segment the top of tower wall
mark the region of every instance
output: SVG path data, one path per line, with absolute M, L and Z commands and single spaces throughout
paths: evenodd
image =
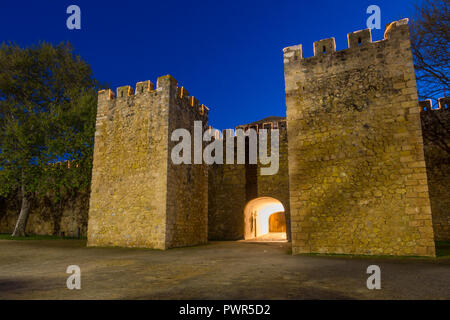
M 128 99 L 133 99 L 138 96 L 153 95 L 157 95 L 163 91 L 168 90 L 172 92 L 180 102 L 185 102 L 185 104 L 198 111 L 199 114 L 204 117 L 208 117 L 209 108 L 199 102 L 194 96 L 190 96 L 188 91 L 183 86 L 179 87 L 177 81 L 170 75 L 158 77 L 156 88 L 152 82 L 148 80 L 137 83 L 135 89 L 128 85 L 119 87 L 116 90 L 116 94 L 110 89 L 100 90 L 98 93 L 98 101 L 105 101 L 114 102 L 121 101 L 125 101 Z
M 288 65 L 292 63 L 301 63 L 306 60 L 313 60 L 322 57 L 332 55 L 337 52 L 344 52 L 351 49 L 358 48 L 365 48 L 370 46 L 376 44 L 391 40 L 402 36 L 405 29 L 408 29 L 408 24 L 409 20 L 407 18 L 387 24 L 385 28 L 384 39 L 382 40 L 373 42 L 372 39 L 371 30 L 367 29 L 353 32 L 347 35 L 348 41 L 348 49 L 336 51 L 336 45 L 335 38 L 330 38 L 317 41 L 313 43 L 314 53 L 313 57 L 304 58 L 302 46 L 301 44 L 287 47 L 283 49 L 284 57 L 284 64 Z M 400 36 L 396 35 L 400 34 Z
M 266 130 L 275 129 L 286 130 L 286 118 L 284 117 L 268 117 L 261 120 L 247 124 L 235 127 L 235 130 L 241 129 L 244 131 L 246 131 L 250 129 L 253 129 L 257 132 L 262 129 L 268 129 Z
M 447 111 L 447 113 L 450 109 L 450 98 L 446 97 L 445 97 L 438 99 L 438 103 L 433 107 L 432 100 L 427 100 L 421 101 L 419 102 L 420 110 L 423 113 L 431 112 L 436 111 L 442 111 L 440 112 Z

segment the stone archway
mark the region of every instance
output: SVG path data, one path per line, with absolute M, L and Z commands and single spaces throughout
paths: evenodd
M 259 197 L 248 202 L 244 210 L 244 239 L 249 240 L 253 239 L 258 240 L 265 240 L 269 241 L 274 240 L 286 240 L 286 226 L 285 209 L 282 203 L 277 199 L 270 197 Z

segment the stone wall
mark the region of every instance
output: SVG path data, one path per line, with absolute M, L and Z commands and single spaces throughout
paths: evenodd
M 259 129 L 276 125 L 280 130 L 279 169 L 276 175 L 261 175 L 263 164 L 248 164 L 248 140 L 246 148 L 246 164 L 237 164 L 236 147 L 234 164 L 173 164 L 170 153 L 178 142 L 170 140 L 174 129 L 184 128 L 193 135 L 195 121 L 202 121 L 202 134 L 208 127 L 208 109 L 192 96 L 170 76 L 159 77 L 156 90 L 150 80 L 136 84 L 136 92 L 129 86 L 119 87 L 115 96 L 110 90 L 99 91 L 92 181 L 90 201 L 86 196 L 76 198 L 57 218 L 46 205 L 36 204 L 31 210 L 27 232 L 33 234 L 88 235 L 88 246 L 145 247 L 159 249 L 203 244 L 209 240 L 236 240 L 245 238 L 244 211 L 247 204 L 254 199 L 267 197 L 279 200 L 284 207 L 288 239 L 292 239 L 293 253 L 326 253 L 435 256 L 434 240 L 450 240 L 450 166 L 448 154 L 433 141 L 427 138 L 428 129 L 449 121 L 448 99 L 440 99 L 440 110 L 432 110 L 429 102 L 418 105 L 417 93 L 407 19 L 387 25 L 384 40 L 372 42 L 370 29 L 348 34 L 349 49 L 337 52 L 334 38 L 314 42 L 314 57 L 303 58 L 301 45 L 284 48 L 287 121 L 271 117 L 242 127 Z M 19 210 L 16 206 L 3 204 L 0 216 L 0 232 L 9 234 L 13 230 Z M 448 136 L 443 144 L 449 145 Z
M 228 165 L 214 164 L 209 167 L 208 177 L 209 181 L 208 186 L 209 199 L 208 204 L 208 236 L 209 240 L 236 240 L 243 239 L 244 225 L 244 218 L 243 214 L 245 206 L 247 202 L 246 191 L 246 166 L 241 164 Z
M 168 163 L 167 188 L 167 230 L 166 240 L 169 247 L 176 247 L 196 245 L 207 243 L 208 237 L 208 187 L 207 166 L 204 164 L 186 164 L 174 165 L 169 156 Z M 171 82 L 171 90 L 178 90 L 177 94 L 171 94 L 169 113 L 169 135 L 176 129 L 184 128 L 190 132 L 192 137 L 194 132 L 194 121 L 202 121 L 202 133 L 208 128 L 208 111 L 204 106 L 200 106 L 198 100 L 193 97 L 190 97 L 188 92 L 183 88 L 177 88 L 176 82 L 172 77 Z M 179 142 L 169 141 L 169 150 L 173 150 L 173 147 Z M 193 155 L 193 150 L 194 146 L 191 139 L 191 155 Z M 192 157 L 190 163 L 194 163 Z
M 244 210 L 247 203 L 256 198 L 263 197 L 271 197 L 280 201 L 283 205 L 285 209 L 288 234 L 289 234 L 289 183 L 288 172 L 287 141 L 287 133 L 284 124 L 279 130 L 279 153 L 280 153 L 278 174 L 272 175 L 261 175 L 261 167 L 266 166 L 259 162 L 255 165 L 249 164 L 248 153 L 248 138 L 246 149 L 246 164 L 215 164 L 209 167 L 209 206 L 208 210 L 209 218 L 209 240 L 236 240 L 244 238 Z M 235 137 L 235 156 L 237 151 L 236 147 L 237 143 Z M 268 152 L 271 153 L 269 141 L 268 146 Z M 226 156 L 226 152 L 224 152 L 224 159 Z
M 269 232 L 286 232 L 286 217 L 284 212 L 280 212 L 274 214 L 270 216 L 269 221 Z
M 450 241 L 450 144 L 450 114 L 449 103 L 450 99 L 439 99 L 438 109 L 431 109 L 431 101 L 421 102 L 421 113 L 424 141 L 425 161 L 426 159 L 429 193 L 430 197 L 433 221 L 434 233 L 436 241 Z
M 334 253 L 351 254 L 435 256 L 430 203 L 429 199 L 417 92 L 407 19 L 388 24 L 384 40 L 372 42 L 370 30 L 357 31 L 348 35 L 349 49 L 336 52 L 334 37 L 314 43 L 314 57 L 303 58 L 301 45 L 285 48 L 284 52 L 288 134 L 289 144 L 289 169 L 292 241 L 293 253 Z
M 186 103 L 190 98 L 170 75 L 158 78 L 156 91 L 150 81 L 138 83 L 135 94 L 130 86 L 117 88 L 117 97 L 109 90 L 99 92 L 92 181 L 89 216 L 88 246 L 112 246 L 143 247 L 165 249 L 175 246 L 203 243 L 206 241 L 206 181 L 205 170 L 200 167 L 190 169 L 191 179 L 186 180 L 188 169 L 184 167 L 175 168 L 170 161 L 170 131 L 179 124 L 184 125 L 191 120 L 193 111 L 202 113 L 207 123 L 207 113 L 204 106 L 197 103 L 190 106 Z M 189 114 L 177 116 L 176 112 Z
M 261 165 L 258 165 L 257 186 L 257 197 L 271 197 L 280 201 L 283 205 L 285 212 L 287 234 L 287 238 L 291 240 L 290 213 L 289 173 L 288 158 L 288 140 L 286 128 L 285 127 L 279 130 L 279 137 L 280 141 L 279 148 L 279 169 L 277 174 L 273 175 L 260 175 Z

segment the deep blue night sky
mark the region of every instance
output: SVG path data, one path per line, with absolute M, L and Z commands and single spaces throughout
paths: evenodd
M 267 0 L 251 1 L 220 1 L 216 0 L 202 1 L 96 1 L 64 0 L 20 1 L 2 0 L 0 4 L 0 41 L 13 41 L 25 47 L 43 40 L 57 44 L 62 41 L 70 41 L 81 56 L 92 66 L 95 77 L 115 90 L 116 86 L 129 85 L 134 87 L 136 82 L 146 80 L 156 81 L 158 76 L 170 74 L 193 95 L 210 108 L 210 124 L 219 129 L 229 128 L 273 115 L 285 116 L 283 65 L 282 48 L 302 43 L 305 57 L 312 56 L 313 41 L 335 36 L 338 50 L 347 48 L 347 33 L 366 28 L 366 21 L 369 15 L 365 13 L 368 6 L 374 4 L 381 8 L 383 29 L 385 24 L 413 15 L 415 0 L 381 0 L 271 1 Z M 82 9 L 81 30 L 68 30 L 66 26 L 66 7 L 74 3 Z M 374 40 L 382 39 L 384 30 L 375 30 L 373 34 Z

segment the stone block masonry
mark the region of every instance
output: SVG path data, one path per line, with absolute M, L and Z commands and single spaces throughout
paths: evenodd
M 338 52 L 333 38 L 314 43 L 314 57 L 303 58 L 301 45 L 285 48 L 284 53 L 289 159 L 289 176 L 291 223 L 293 253 L 315 253 L 426 256 L 435 256 L 434 237 L 424 155 L 420 114 L 407 19 L 391 23 L 387 26 L 384 40 L 372 42 L 370 30 L 357 31 L 348 35 L 349 48 Z
M 88 208 L 89 204 L 89 194 L 81 193 L 69 201 L 64 202 L 61 211 L 58 213 L 53 204 L 45 199 L 36 199 L 31 207 L 26 229 L 26 234 L 37 235 L 51 235 L 71 237 L 85 237 L 87 234 Z M 21 199 L 20 194 L 16 194 L 4 199 L 0 199 L 0 233 L 4 233 L 11 234 L 15 227 L 20 209 Z
M 136 92 L 128 86 L 118 88 L 116 97 L 111 90 L 99 91 L 93 167 L 88 228 L 88 246 L 110 246 L 143 247 L 159 249 L 207 243 L 207 173 L 205 165 L 187 165 L 173 166 L 169 155 L 174 142 L 170 141 L 170 135 L 173 129 L 180 128 L 193 129 L 194 120 L 201 120 L 206 127 L 208 123 L 208 109 L 202 105 L 183 88 L 177 86 L 177 81 L 170 76 L 158 77 L 156 90 L 150 81 L 141 82 L 136 85 Z
M 431 204 L 435 241 L 450 241 L 450 98 L 440 98 L 436 107 L 432 109 L 430 100 L 420 102 L 421 108 L 420 114 L 422 122 L 425 158 L 426 162 L 429 193 Z
M 65 209 L 60 217 L 53 216 L 50 209 L 37 205 L 31 216 L 27 231 L 40 234 L 84 235 L 87 227 L 88 246 L 115 246 L 163 249 L 203 244 L 210 240 L 252 239 L 260 235 L 255 207 L 265 201 L 273 201 L 277 210 L 285 212 L 272 217 L 279 218 L 276 230 L 285 230 L 294 254 L 312 253 L 421 256 L 435 256 L 435 241 L 450 241 L 450 222 L 449 97 L 440 99 L 437 108 L 431 108 L 431 101 L 418 102 L 418 98 L 407 19 L 387 24 L 384 40 L 373 42 L 370 29 L 348 34 L 348 49 L 337 52 L 334 37 L 313 43 L 314 57 L 304 58 L 301 45 L 284 48 L 284 59 L 287 118 L 271 116 L 236 128 L 244 130 L 279 129 L 279 143 L 278 172 L 266 176 L 268 164 L 264 161 L 249 161 L 250 154 L 258 149 L 265 150 L 265 142 L 250 137 L 242 138 L 238 149 L 237 137 L 227 130 L 223 136 L 233 135 L 234 149 L 223 149 L 223 164 L 173 164 L 171 157 L 172 150 L 179 142 L 170 140 L 174 130 L 184 128 L 195 137 L 194 122 L 202 121 L 204 133 L 208 128 L 208 109 L 170 76 L 158 77 L 156 89 L 150 81 L 138 82 L 135 91 L 129 86 L 119 87 L 116 95 L 110 90 L 99 91 L 98 99 L 93 167 L 88 219 L 87 197 L 83 196 Z M 12 232 L 19 210 L 0 198 L 0 232 Z M 245 161 L 237 161 L 237 153 L 245 145 Z M 201 144 L 195 138 L 191 146 L 191 155 Z M 218 133 L 212 140 L 222 139 Z
M 237 142 L 234 138 L 234 150 L 235 164 L 225 164 L 226 150 L 224 154 L 224 164 L 216 164 L 209 166 L 208 178 L 209 198 L 208 208 L 209 214 L 209 240 L 234 240 L 245 239 L 245 220 L 244 209 L 251 200 L 262 197 L 271 197 L 280 201 L 285 210 L 288 237 L 290 236 L 289 219 L 289 188 L 288 165 L 288 148 L 287 133 L 284 118 L 276 119 L 270 117 L 257 122 L 237 127 L 245 132 L 250 128 L 255 130 L 275 128 L 279 130 L 279 169 L 277 173 L 272 175 L 261 175 L 261 167 L 268 167 L 259 161 L 255 164 L 249 164 L 249 148 L 247 139 L 245 152 L 246 164 L 237 164 Z M 271 153 L 269 142 L 267 153 Z M 228 134 L 224 130 L 223 137 Z
M 280 137 L 279 152 L 279 170 L 277 174 L 273 175 L 260 175 L 261 168 L 261 164 L 258 165 L 257 176 L 257 197 L 271 197 L 279 200 L 282 204 L 285 210 L 287 234 L 288 239 L 291 239 L 290 216 L 289 181 L 288 158 L 288 140 L 286 127 L 279 126 Z M 285 120 L 281 123 L 285 124 Z

